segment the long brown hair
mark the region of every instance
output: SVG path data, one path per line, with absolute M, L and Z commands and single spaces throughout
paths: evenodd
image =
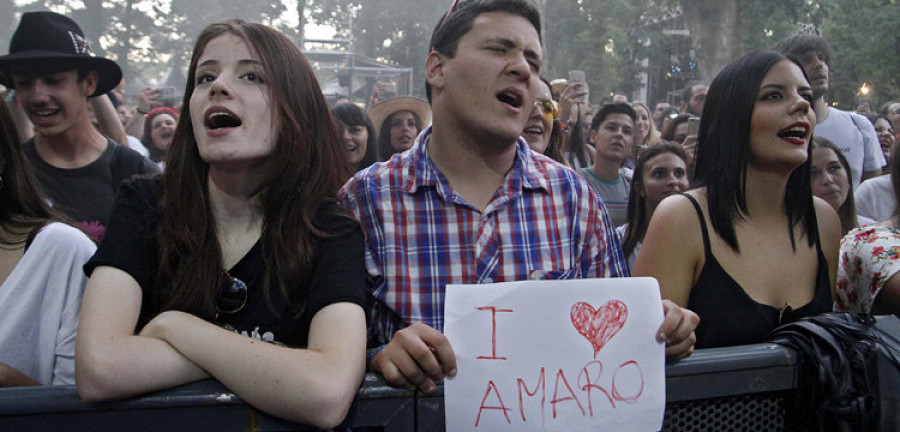
M 566 159 L 563 147 L 563 139 L 558 122 L 555 120 L 551 122 L 551 131 L 548 144 L 543 153 L 546 156 L 564 165 L 569 166 L 569 164 Z M 545 77 L 541 76 L 540 80 L 546 85 L 548 89 L 552 89 L 550 82 Z
M 15 123 L 6 105 L 0 103 L 0 153 L 0 175 L 2 182 L 0 189 L 0 225 L 3 229 L 0 233 L 0 245 L 18 247 L 31 229 L 44 224 L 52 219 L 63 220 L 62 216 L 49 207 L 43 199 L 43 195 L 24 155 Z
M 391 126 L 394 116 L 401 112 L 409 112 L 412 114 L 418 135 L 423 129 L 422 121 L 416 112 L 401 109 L 387 116 L 381 126 L 377 142 L 377 156 L 379 161 L 387 161 L 395 154 L 403 152 L 401 150 L 397 150 L 392 146 L 391 139 Z
M 265 174 L 255 194 L 258 198 L 263 216 L 261 242 L 266 268 L 265 297 L 271 308 L 271 281 L 277 287 L 278 293 L 291 304 L 291 313 L 295 316 L 303 312 L 312 267 L 316 240 L 329 235 L 313 225 L 320 212 L 339 213 L 334 197 L 350 170 L 340 150 L 338 134 L 314 73 L 305 57 L 286 36 L 267 26 L 235 20 L 208 25 L 199 35 L 192 55 L 181 117 L 167 156 L 159 233 L 159 263 L 157 285 L 161 310 L 175 309 L 189 312 L 208 320 L 214 319 L 217 292 L 223 269 L 221 248 L 218 242 L 216 222 L 212 213 L 207 183 L 209 167 L 200 157 L 194 135 L 189 102 L 195 86 L 195 74 L 199 57 L 211 40 L 224 34 L 232 34 L 242 39 L 259 58 L 267 81 L 269 106 L 277 128 L 277 138 L 271 155 L 266 159 Z

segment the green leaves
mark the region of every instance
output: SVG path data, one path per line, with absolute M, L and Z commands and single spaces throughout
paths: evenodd
M 717 0 L 533 0 L 543 12 L 544 76 L 550 79 L 567 77 L 569 69 L 586 70 L 593 105 L 610 92 L 631 93 L 642 85 L 638 78 L 640 73 L 648 73 L 650 103 L 683 86 L 686 79 L 699 78 L 703 66 L 717 68 L 745 52 L 771 47 L 779 40 L 796 32 L 803 25 L 819 29 L 835 50 L 833 89 L 827 98 L 845 109 L 855 108 L 858 87 L 865 81 L 873 90 L 872 107 L 888 100 L 900 99 L 900 35 L 900 0 L 770 0 L 738 1 L 736 11 L 720 12 L 731 1 Z M 413 69 L 415 94 L 424 95 L 423 67 L 432 29 L 450 4 L 451 0 L 309 0 L 260 2 L 241 0 L 84 0 L 77 2 L 58 0 L 34 0 L 23 5 L 11 0 L 0 0 L 0 35 L 0 46 L 5 48 L 16 24 L 17 13 L 25 10 L 50 9 L 69 14 L 82 25 L 95 53 L 116 59 L 129 76 L 161 76 L 170 66 L 186 66 L 194 37 L 206 24 L 231 17 L 272 24 L 299 41 L 299 31 L 282 18 L 304 9 L 310 22 L 334 27 L 339 32 L 352 37 L 356 53 Z M 699 16 L 700 27 L 692 36 L 703 38 L 699 46 L 712 47 L 710 53 L 698 52 L 690 37 L 684 36 L 690 10 L 700 10 L 717 17 Z M 728 30 L 736 40 L 723 44 L 715 44 Z M 692 6 L 682 11 L 682 4 Z

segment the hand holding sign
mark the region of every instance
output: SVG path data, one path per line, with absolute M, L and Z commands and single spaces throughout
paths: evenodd
M 445 376 L 454 376 L 456 372 L 456 359 L 452 348 L 444 335 L 438 331 L 424 324 L 414 324 L 397 332 L 391 340 L 372 360 L 371 364 L 373 371 L 381 373 L 389 384 L 413 390 L 417 388 L 427 394 L 433 393 L 435 389 L 435 383 L 441 381 Z

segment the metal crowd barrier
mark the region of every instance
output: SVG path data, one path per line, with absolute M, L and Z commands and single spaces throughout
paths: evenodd
M 86 403 L 79 398 L 74 386 L 60 386 L 0 389 L 0 431 L 291 431 L 316 429 L 275 418 L 247 405 L 217 381 L 207 380 L 129 400 L 94 404 Z M 785 406 L 797 388 L 796 356 L 789 350 L 773 343 L 746 346 L 699 350 L 687 359 L 666 366 L 666 412 L 663 431 L 757 431 L 784 430 Z M 428 396 L 388 386 L 379 376 L 369 374 L 365 378 L 344 425 L 357 430 L 372 427 L 389 432 L 444 432 L 443 388 Z

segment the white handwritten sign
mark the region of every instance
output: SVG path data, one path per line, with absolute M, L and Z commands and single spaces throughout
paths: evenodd
M 445 333 L 452 345 L 458 361 L 458 375 L 445 381 L 444 387 L 447 431 L 547 431 L 602 430 L 654 431 L 661 429 L 665 402 L 665 374 L 664 345 L 654 338 L 663 318 L 658 284 L 653 278 L 625 278 L 558 281 L 535 281 L 472 285 L 451 285 L 447 287 L 445 305 Z

